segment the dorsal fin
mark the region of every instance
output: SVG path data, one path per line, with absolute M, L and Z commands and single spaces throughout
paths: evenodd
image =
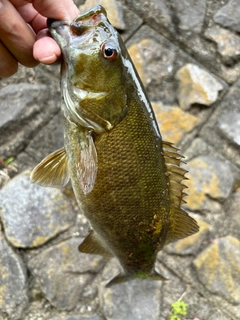
M 54 152 L 49 155 L 38 164 L 33 170 L 30 176 L 31 182 L 36 183 L 42 186 L 49 187 L 61 187 L 65 186 L 68 182 L 70 178 L 70 173 L 68 161 L 66 152 L 64 147 Z
M 183 156 L 177 152 L 178 150 L 172 143 L 163 141 L 163 153 L 162 153 L 164 157 L 166 166 L 167 168 L 167 173 L 169 177 L 170 191 L 171 200 L 176 207 L 180 206 L 184 201 L 183 198 L 187 195 L 182 190 L 188 187 L 182 183 L 182 180 L 187 179 L 184 175 L 188 172 L 184 169 L 180 168 L 180 164 L 185 162 L 182 161 Z
M 182 190 L 188 187 L 181 182 L 188 179 L 184 176 L 187 172 L 186 170 L 180 167 L 180 164 L 184 162 L 182 160 L 183 156 L 178 153 L 178 148 L 174 147 L 172 143 L 163 141 L 163 154 L 165 162 L 167 169 L 167 173 L 169 180 L 169 189 L 171 204 L 169 215 L 169 228 L 167 237 L 166 244 L 186 237 L 198 232 L 199 228 L 195 220 L 188 215 L 184 210 L 180 208 L 180 205 L 185 202 L 183 199 L 187 194 Z

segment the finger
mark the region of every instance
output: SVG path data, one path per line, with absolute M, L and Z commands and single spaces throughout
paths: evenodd
M 36 66 L 38 62 L 34 58 L 32 52 L 33 45 L 35 41 L 35 35 L 33 31 L 26 23 L 13 6 L 10 2 L 6 0 L 2 0 L 0 3 L 0 22 L 1 20 L 0 29 L 0 38 L 4 45 L 19 62 L 25 66 L 30 67 Z
M 77 7 L 75 5 L 72 0 L 64 0 L 60 1 L 44 0 L 46 1 L 40 0 L 29 0 L 30 3 L 31 1 L 33 5 L 36 10 L 42 15 L 46 17 L 61 20 L 73 20 L 78 14 L 79 16 L 79 11 Z
M 11 2 L 13 5 L 13 6 L 17 8 L 17 10 L 22 17 L 26 23 L 30 24 L 34 31 L 37 33 L 41 30 L 47 27 L 46 21 L 47 19 L 38 13 L 36 9 L 33 7 L 31 3 L 30 3 L 26 0 L 11 0 Z
M 49 31 L 46 29 L 38 33 L 37 39 L 34 45 L 33 50 L 33 54 L 35 59 L 45 64 L 50 64 L 60 60 L 61 55 L 61 51 L 59 46 L 57 44 L 50 36 Z
M 45 28 L 47 28 L 47 26 L 46 22 L 47 18 L 41 15 L 33 8 L 32 4 L 29 4 L 29 3 L 25 5 L 18 8 L 18 11 L 19 13 L 25 21 L 26 23 L 30 24 L 34 31 L 37 33 L 41 30 Z
M 11 53 L 9 52 L 2 42 L 0 42 L 0 77 L 4 78 L 5 77 L 9 77 L 15 73 L 17 72 L 18 67 L 18 63 Z

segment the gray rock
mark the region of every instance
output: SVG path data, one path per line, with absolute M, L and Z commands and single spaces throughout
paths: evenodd
M 48 320 L 103 320 L 103 318 L 101 318 L 97 315 L 85 316 L 77 315 L 74 315 L 70 316 L 65 316 L 55 317 Z
M 60 310 L 72 310 L 76 306 L 80 299 L 86 286 L 93 278 L 95 273 L 97 273 L 103 266 L 104 262 L 103 258 L 97 255 L 90 255 L 81 253 L 77 250 L 79 245 L 83 239 L 81 238 L 72 238 L 49 248 L 30 260 L 29 263 L 29 267 L 32 273 L 39 283 L 42 291 L 51 304 Z
M 58 111 L 59 107 L 56 103 L 53 103 L 53 94 L 48 89 L 46 85 L 40 84 L 30 84 L 22 83 L 20 84 L 11 84 L 0 90 L 1 109 L 0 110 L 0 153 L 6 157 L 15 155 L 25 147 L 32 137 L 35 130 L 41 127 L 50 120 L 57 111 Z
M 0 319 L 1 317 L 1 312 L 5 312 L 9 315 L 10 319 L 21 319 L 24 311 L 28 305 L 27 286 L 27 274 L 26 269 L 20 256 L 16 253 L 11 248 L 6 241 L 1 231 L 0 232 Z
M 0 212 L 6 236 L 9 242 L 16 247 L 27 248 L 36 247 L 45 243 L 59 233 L 69 228 L 75 222 L 76 216 L 68 198 L 58 189 L 50 188 L 44 188 L 35 184 L 31 184 L 29 178 L 30 172 L 25 172 L 22 174 L 17 176 L 8 183 L 0 192 Z
M 208 72 L 200 68 L 196 65 L 188 63 L 179 70 L 177 72 L 175 77 L 179 82 L 179 88 L 177 97 L 180 105 L 182 109 L 187 110 L 194 104 L 199 104 L 209 106 L 217 100 L 219 92 L 224 89 L 223 85 L 212 75 Z
M 173 67 L 175 59 L 175 52 L 171 50 L 151 39 L 143 39 L 139 43 L 131 45 L 128 49 L 130 55 L 133 60 L 135 66 L 144 85 L 147 89 L 157 85 L 160 82 L 171 79 L 173 74 Z
M 127 282 L 115 285 L 110 288 L 103 287 L 101 292 L 102 306 L 105 317 L 109 320 L 147 320 L 158 320 L 160 316 L 160 312 L 161 290 L 162 282 L 150 280 L 135 279 Z
M 229 143 L 229 139 L 219 130 L 219 124 L 218 126 L 219 120 L 224 114 L 231 113 L 240 113 L 240 106 L 239 102 L 240 98 L 240 81 L 238 80 L 229 90 L 227 94 L 224 96 L 215 109 L 215 110 L 211 116 L 206 122 L 203 126 L 199 135 L 202 139 L 210 145 L 218 152 L 228 159 L 234 164 L 240 166 L 239 147 L 236 143 Z M 240 174 L 236 172 L 236 179 L 239 179 Z M 234 126 L 235 122 L 230 126 Z
M 189 31 L 199 33 L 201 32 L 203 23 L 205 17 L 206 5 L 206 0 L 199 1 L 193 0 L 184 0 L 180 1 L 176 0 L 172 0 L 174 1 L 171 1 L 171 8 L 174 13 L 179 21 L 178 22 L 178 28 L 185 31 Z
M 206 38 L 207 38 L 214 41 L 217 45 L 217 49 L 221 56 L 222 56 L 223 62 L 229 64 L 233 63 L 239 58 L 240 54 L 240 37 L 228 30 L 214 26 L 212 27 L 207 29 L 204 34 Z
M 165 269 L 164 272 L 168 280 L 168 281 L 163 282 L 162 293 L 163 291 L 162 304 L 162 310 L 160 320 L 170 320 L 169 316 L 172 309 L 171 306 L 173 302 L 180 301 L 184 301 L 187 306 L 187 314 L 185 317 L 181 317 L 181 319 L 197 320 L 202 319 L 207 319 L 209 320 L 211 316 L 213 320 L 232 320 L 232 318 L 228 316 L 221 311 L 218 306 L 214 306 L 211 302 L 209 298 L 199 293 L 199 286 L 196 288 L 194 284 L 190 285 L 191 279 L 190 281 L 189 277 L 185 283 L 175 275 L 176 271 L 176 267 L 174 265 L 174 273 L 168 272 L 169 269 Z
M 160 101 L 168 105 L 176 104 L 176 90 L 177 82 L 174 78 L 175 72 L 185 64 L 188 62 L 194 62 L 194 60 L 168 40 L 156 32 L 146 24 L 144 24 L 127 43 L 127 47 L 139 74 L 142 79 L 149 98 L 152 101 Z
M 224 205 L 225 210 L 228 216 L 237 228 L 239 231 L 240 227 L 240 186 L 231 196 L 226 202 Z
M 221 238 L 217 239 L 198 256 L 194 261 L 194 265 L 196 269 L 199 279 L 210 292 L 217 294 L 223 297 L 227 300 L 235 304 L 240 304 L 240 244 L 239 240 L 231 236 Z
M 220 118 L 218 122 L 218 127 L 223 135 L 228 138 L 231 142 L 237 144 L 239 147 L 240 145 L 240 113 L 234 112 L 229 112 L 224 114 L 220 117 Z
M 230 29 L 235 31 L 240 32 L 240 1 L 238 0 L 230 0 L 228 3 L 219 10 L 218 10 L 214 16 L 214 21 L 217 23 L 221 24 L 222 26 L 230 28 Z
M 0 127 L 4 127 L 8 126 L 12 122 L 24 117 L 23 116 L 26 106 L 28 106 L 32 103 L 35 102 L 39 95 L 41 95 L 43 91 L 46 91 L 47 87 L 42 84 L 28 84 L 25 83 L 21 84 L 15 84 L 9 85 L 4 88 L 0 89 L 1 108 L 0 113 Z M 25 116 L 29 116 L 34 110 L 28 110 L 29 113 Z
M 191 210 L 199 211 L 203 210 L 207 210 L 206 205 L 209 197 L 214 200 L 220 200 L 227 199 L 231 191 L 234 184 L 234 176 L 231 168 L 228 163 L 218 159 L 215 157 L 210 155 L 208 156 L 200 156 L 195 158 L 188 162 L 187 169 L 188 167 L 189 172 L 187 176 L 189 179 L 185 183 L 188 187 L 188 195 L 187 202 L 186 206 Z
M 35 158 L 38 162 L 42 161 L 44 157 L 45 157 L 51 153 L 63 147 L 64 143 L 63 132 L 62 119 L 62 115 L 60 111 L 48 124 L 44 126 L 44 127 L 30 142 L 25 150 L 28 154 Z
M 183 26 L 183 19 L 181 19 L 177 10 L 174 6 L 175 3 L 178 3 L 176 8 L 181 6 L 182 1 L 156 0 L 138 0 L 140 1 L 124 0 L 131 9 L 139 14 L 141 18 L 159 34 L 161 34 L 178 47 L 183 48 L 184 51 L 188 53 L 189 57 L 194 57 L 200 63 L 206 66 L 208 70 L 226 81 L 231 83 L 238 78 L 240 70 L 240 65 L 236 64 L 233 69 L 222 64 L 221 60 L 216 58 L 216 51 L 214 43 L 210 42 L 203 37 L 201 33 L 197 33 L 189 29 L 186 31 L 180 29 L 179 25 Z M 215 1 L 209 1 L 206 10 L 206 16 L 204 20 L 205 25 L 209 23 L 210 25 L 209 17 L 217 6 L 220 6 Z M 202 6 L 206 1 L 195 1 L 195 3 L 192 7 L 197 6 L 195 7 Z M 187 19 L 191 20 L 190 14 Z M 194 3 L 189 1 L 188 3 Z
M 232 188 L 234 184 L 234 176 L 231 167 L 227 162 L 220 160 L 215 157 L 211 155 L 207 156 L 208 155 L 197 157 L 188 162 L 187 167 L 189 171 L 187 177 L 190 179 L 184 182 L 188 187 L 188 194 L 186 207 L 191 210 L 196 211 L 208 211 L 213 212 L 215 207 L 213 201 L 214 201 L 219 208 L 219 204 L 215 200 L 222 200 L 227 199 L 231 192 Z M 209 201 L 211 205 L 208 205 Z

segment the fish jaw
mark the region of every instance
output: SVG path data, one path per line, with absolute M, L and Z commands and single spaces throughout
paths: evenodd
M 100 5 L 92 9 L 85 14 L 79 16 L 72 22 L 48 19 L 48 27 L 52 36 L 59 45 L 62 51 L 63 57 L 61 85 L 63 99 L 65 104 L 63 104 L 63 111 L 66 117 L 77 125 L 82 126 L 91 130 L 98 134 L 113 129 L 122 119 L 127 111 L 127 97 L 124 74 L 124 67 L 122 63 L 121 50 L 119 43 L 118 34 L 108 21 L 105 11 Z M 109 58 L 104 53 L 113 49 L 116 54 L 116 59 Z

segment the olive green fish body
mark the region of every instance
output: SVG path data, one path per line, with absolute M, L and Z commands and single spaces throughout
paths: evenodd
M 108 247 L 119 259 L 123 265 L 127 266 L 133 271 L 148 270 L 152 269 L 157 251 L 162 247 L 166 240 L 169 221 L 168 213 L 170 209 L 169 189 L 167 183 L 166 169 L 162 154 L 161 139 L 155 132 L 146 110 L 142 110 L 142 106 L 133 101 L 130 105 L 128 113 L 118 126 L 108 133 L 104 134 L 96 143 L 96 148 L 98 156 L 98 174 L 93 190 L 85 196 L 79 185 L 76 170 L 77 155 L 76 150 L 78 131 L 72 127 L 73 135 L 67 135 L 67 147 L 71 160 L 72 181 L 76 195 L 85 215 L 89 220 L 93 228 Z M 67 132 L 71 125 L 66 120 Z M 68 140 L 72 138 L 72 143 Z
M 48 21 L 50 32 L 61 48 L 63 53 L 62 79 L 61 81 L 63 104 L 65 147 L 48 156 L 35 168 L 31 176 L 33 181 L 46 186 L 63 186 L 71 178 L 74 192 L 80 207 L 92 226 L 93 230 L 80 246 L 78 250 L 88 253 L 97 253 L 107 256 L 117 256 L 126 274 L 112 281 L 116 283 L 132 276 L 156 279 L 162 279 L 153 269 L 157 253 L 165 244 L 190 235 L 198 231 L 197 223 L 180 207 L 184 195 L 183 190 L 185 186 L 181 183 L 186 171 L 180 168 L 181 156 L 171 143 L 163 142 L 148 98 L 125 47 L 122 41 L 107 19 L 105 11 L 100 5 L 78 17 L 71 23 L 63 21 Z

